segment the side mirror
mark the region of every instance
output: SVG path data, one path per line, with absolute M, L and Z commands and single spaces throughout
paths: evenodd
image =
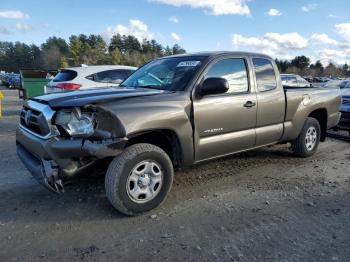
M 223 78 L 207 78 L 203 83 L 201 87 L 200 88 L 200 93 L 202 96 L 209 95 L 225 93 L 229 90 L 229 84 L 227 80 Z

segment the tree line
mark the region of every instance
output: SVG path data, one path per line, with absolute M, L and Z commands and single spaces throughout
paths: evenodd
M 311 63 L 310 58 L 303 56 L 297 56 L 291 60 L 281 60 L 275 59 L 276 63 L 281 73 L 299 74 L 303 76 L 324 76 L 329 77 L 331 76 L 346 77 L 350 76 L 350 66 L 346 63 L 342 65 L 337 65 L 331 62 L 326 66 L 322 64 L 320 60 L 318 60 L 314 63 Z
M 171 47 L 167 46 L 163 46 L 155 40 L 150 40 L 144 39 L 140 41 L 135 37 L 131 35 L 122 35 L 118 34 L 113 36 L 108 44 L 100 35 L 89 35 L 82 34 L 70 36 L 67 42 L 64 38 L 54 37 L 50 37 L 44 43 L 39 46 L 33 44 L 29 45 L 21 42 L 4 42 L 0 41 L 0 69 L 9 72 L 18 72 L 20 68 L 51 69 L 57 69 L 86 64 L 90 65 L 99 64 L 119 64 L 135 66 L 139 67 L 150 60 L 159 57 L 170 55 L 185 53 L 186 51 L 180 46 L 176 44 Z M 340 66 L 330 62 L 326 67 L 319 60 L 312 64 L 309 57 L 303 56 L 298 56 L 291 60 L 275 60 L 281 73 L 290 73 L 302 75 L 321 76 L 349 76 L 349 71 L 350 67 L 346 64 Z
M 70 36 L 68 41 L 62 38 L 56 37 L 50 37 L 42 44 L 38 46 L 34 44 L 29 45 L 21 42 L 6 42 L 0 41 L 0 69 L 9 72 L 17 72 L 22 68 L 49 69 L 57 69 L 75 66 L 79 66 L 82 64 L 94 65 L 105 64 L 118 64 L 134 66 L 140 66 L 152 59 L 164 56 L 184 53 L 186 52 L 182 47 L 176 44 L 171 47 L 168 46 L 164 47 L 155 40 L 150 40 L 144 39 L 140 41 L 135 37 L 131 35 L 122 35 L 118 34 L 113 36 L 108 44 L 100 35 L 89 35 L 81 34 Z

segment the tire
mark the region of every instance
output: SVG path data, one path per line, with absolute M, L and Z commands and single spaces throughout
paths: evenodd
M 305 122 L 303 127 L 299 135 L 292 143 L 292 149 L 295 155 L 301 157 L 308 157 L 313 155 L 317 150 L 320 141 L 321 131 L 320 125 L 318 121 L 314 118 L 308 117 Z M 315 131 L 315 134 L 312 132 Z
M 172 163 L 168 155 L 160 148 L 150 144 L 141 143 L 129 146 L 119 155 L 112 160 L 109 166 L 106 174 L 105 183 L 106 195 L 111 204 L 120 212 L 126 215 L 132 216 L 146 212 L 155 208 L 161 204 L 165 199 L 172 186 L 174 173 Z

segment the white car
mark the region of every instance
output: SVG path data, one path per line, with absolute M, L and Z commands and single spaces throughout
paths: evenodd
M 116 65 L 106 65 L 90 66 L 82 65 L 81 67 L 77 67 L 67 68 L 62 70 L 49 82 L 45 88 L 45 93 L 53 93 L 70 91 L 75 90 L 83 90 L 101 88 L 114 87 L 118 86 L 122 81 L 128 77 L 137 69 L 136 67 Z
M 293 87 L 298 88 L 307 88 L 311 87 L 311 84 L 307 81 L 298 75 L 292 74 L 281 74 L 282 85 L 285 86 Z

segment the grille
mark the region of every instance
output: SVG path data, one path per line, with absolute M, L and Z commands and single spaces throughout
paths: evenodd
M 51 120 L 55 113 L 48 105 L 36 102 L 37 101 L 28 100 L 25 104 L 20 114 L 20 127 L 21 127 L 32 134 L 44 139 L 47 139 L 55 135 L 52 129 Z
M 48 124 L 45 118 L 41 112 L 25 107 L 24 107 L 21 112 L 20 117 L 20 122 L 22 126 L 26 128 L 32 132 L 41 136 L 45 136 L 49 135 L 50 131 Z

